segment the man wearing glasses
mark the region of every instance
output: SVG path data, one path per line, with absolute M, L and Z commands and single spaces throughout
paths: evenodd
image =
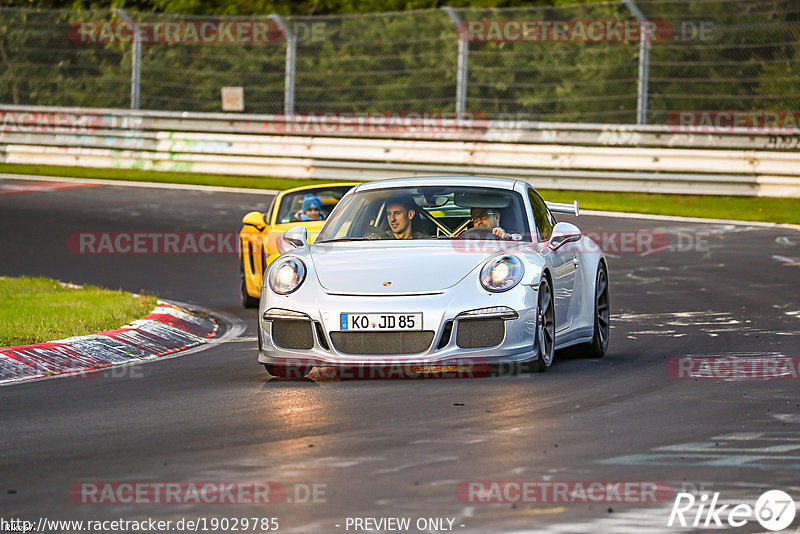
M 500 220 L 500 213 L 496 209 L 490 208 L 477 208 L 471 208 L 470 213 L 474 228 L 482 228 L 498 237 L 502 239 L 510 239 L 510 237 L 503 228 L 499 226 Z

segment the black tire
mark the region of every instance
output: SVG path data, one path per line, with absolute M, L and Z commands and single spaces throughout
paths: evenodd
M 240 274 L 241 284 L 240 288 L 241 294 L 241 302 L 244 308 L 257 308 L 259 305 L 259 298 L 254 297 L 250 296 L 247 290 L 245 276 L 243 259 L 240 262 Z
M 602 357 L 606 354 L 608 346 L 610 334 L 610 313 L 608 279 L 607 270 L 604 263 L 600 263 L 596 277 L 595 285 L 594 306 L 594 326 L 593 339 L 585 345 L 585 356 L 588 358 L 598 358 Z
M 545 372 L 551 365 L 554 358 L 555 336 L 555 322 L 553 294 L 548 279 L 544 277 L 540 281 L 538 296 L 538 313 L 536 329 L 536 335 L 537 355 L 536 359 L 530 361 L 524 366 L 524 370 L 531 372 Z

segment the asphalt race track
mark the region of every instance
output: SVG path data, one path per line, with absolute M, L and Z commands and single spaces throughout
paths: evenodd
M 3 518 L 91 520 L 278 518 L 280 532 L 356 532 L 355 518 L 411 518 L 411 532 L 679 532 L 667 525 L 675 494 L 656 503 L 616 502 L 475 503 L 458 489 L 471 481 L 661 482 L 696 496 L 718 494 L 719 503 L 752 505 L 765 490 L 782 489 L 800 503 L 800 382 L 795 379 L 677 379 L 669 376 L 668 361 L 679 357 L 725 355 L 740 358 L 782 356 L 800 358 L 800 232 L 788 228 L 582 216 L 575 221 L 584 231 L 651 232 L 669 236 L 673 249 L 656 252 L 633 250 L 609 254 L 613 330 L 609 355 L 596 361 L 558 353 L 553 368 L 544 374 L 469 379 L 306 381 L 269 381 L 256 361 L 255 312 L 239 306 L 237 254 L 82 254 L 70 245 L 81 232 L 238 232 L 243 213 L 267 207 L 268 195 L 98 185 L 68 188 L 0 178 L 0 276 L 36 275 L 155 294 L 242 318 L 248 327 L 243 337 L 180 357 L 140 365 L 94 379 L 56 379 L 0 387 L 0 508 Z M 195 482 L 277 482 L 288 490 L 283 503 L 84 504 L 69 489 L 80 483 Z M 753 517 L 736 532 L 766 532 Z M 418 518 L 442 519 L 419 528 Z M 690 526 L 698 506 L 685 514 Z

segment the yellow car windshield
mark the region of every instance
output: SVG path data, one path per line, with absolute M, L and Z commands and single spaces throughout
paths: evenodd
M 334 186 L 317 189 L 307 189 L 285 194 L 282 198 L 278 210 L 276 222 L 279 224 L 297 222 L 302 220 L 300 216 L 302 212 L 303 202 L 307 195 L 312 195 L 320 201 L 322 218 L 326 219 L 336 204 L 353 185 L 346 186 Z

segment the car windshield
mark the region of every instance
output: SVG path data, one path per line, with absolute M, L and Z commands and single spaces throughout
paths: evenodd
M 353 186 L 348 184 L 347 186 L 334 186 L 321 188 L 307 189 L 285 194 L 282 198 L 278 210 L 276 222 L 279 224 L 302 221 L 300 217 L 304 198 L 310 194 L 315 196 L 320 200 L 322 218 L 326 220 L 336 204 Z
M 530 240 L 530 232 L 521 195 L 515 191 L 484 187 L 444 186 L 424 186 L 420 187 L 392 188 L 361 191 L 347 197 L 341 202 L 317 238 L 316 243 L 339 240 L 396 239 L 401 235 L 414 239 L 447 239 L 462 238 L 493 239 L 489 220 L 503 229 L 511 240 Z

